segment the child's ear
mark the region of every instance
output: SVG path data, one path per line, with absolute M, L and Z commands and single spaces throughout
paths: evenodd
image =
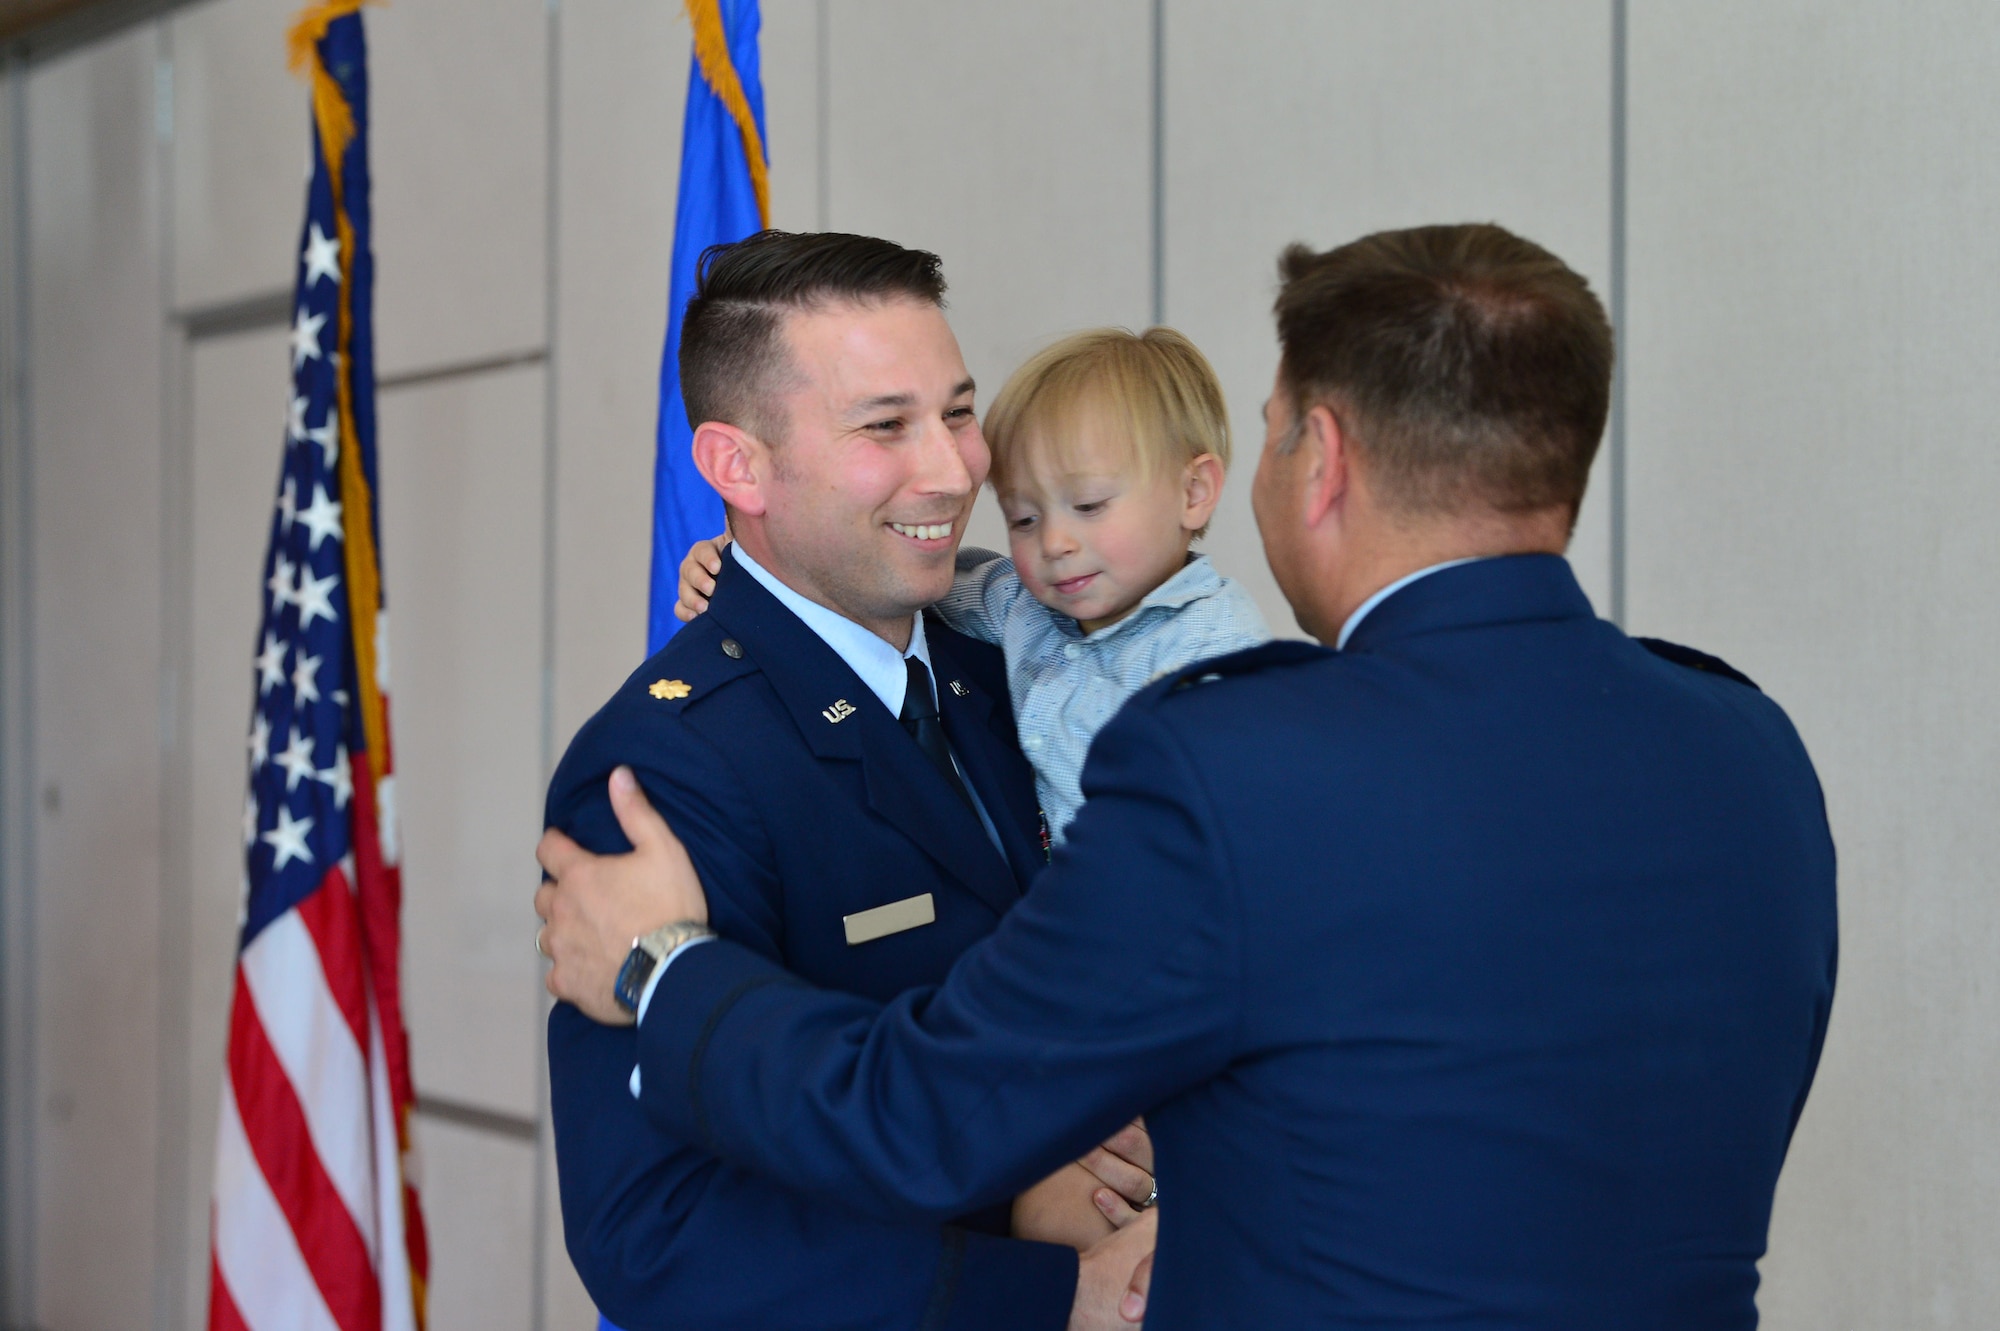
M 1203 453 L 1187 462 L 1183 474 L 1183 509 L 1181 524 L 1184 530 L 1191 533 L 1199 532 L 1208 525 L 1220 498 L 1225 474 L 1224 464 L 1214 453 Z

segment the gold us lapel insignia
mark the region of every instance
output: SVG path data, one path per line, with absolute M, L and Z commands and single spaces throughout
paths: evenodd
M 822 710 L 822 714 L 828 722 L 837 724 L 855 713 L 857 709 L 843 698 L 835 701 L 833 705 Z
M 654 698 L 664 700 L 678 700 L 688 697 L 692 691 L 690 685 L 679 679 L 660 679 L 650 685 L 648 691 Z

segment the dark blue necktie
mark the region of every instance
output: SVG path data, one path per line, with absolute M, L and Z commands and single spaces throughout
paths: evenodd
M 955 791 L 971 806 L 972 800 L 956 769 L 943 729 L 935 698 L 930 672 L 919 658 L 909 655 L 905 659 L 907 675 L 906 690 L 900 714 L 901 722 L 923 752 Z

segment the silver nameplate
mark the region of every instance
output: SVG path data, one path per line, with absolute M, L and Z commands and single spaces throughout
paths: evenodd
M 846 940 L 849 946 L 856 945 L 932 923 L 936 918 L 932 893 L 920 895 L 842 917 Z

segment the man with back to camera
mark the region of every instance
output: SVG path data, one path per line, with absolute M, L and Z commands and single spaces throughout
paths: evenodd
M 626 848 L 606 795 L 606 774 L 627 764 L 719 883 L 715 912 L 736 938 L 817 982 L 879 1000 L 941 979 L 959 952 L 992 929 L 1045 862 L 1031 771 L 1016 746 L 1000 654 L 918 615 L 950 586 L 957 543 L 989 461 L 973 410 L 973 385 L 941 308 L 944 284 L 936 256 L 863 236 L 766 233 L 708 253 L 684 319 L 680 361 L 697 465 L 727 503 L 736 539 L 707 614 L 648 662 L 576 736 L 551 782 L 546 820 L 597 850 Z M 872 1219 L 714 1160 L 683 1134 L 660 1133 L 641 1112 L 634 1037 L 560 1004 L 550 1016 L 551 1097 L 567 1249 L 598 1307 L 621 1328 L 959 1328 L 997 1331 L 1109 1324 L 1136 1263 L 1151 1250 L 1152 1218 L 1133 1220 L 1086 1252 L 1008 1236 L 1008 1207 L 968 1208 L 951 1222 Z M 1108 1180 L 1143 1201 L 1151 1178 L 1093 1152 Z M 1095 1180 L 1056 1189 L 1056 1200 L 1088 1208 Z
M 648 1112 L 727 1159 L 888 1216 L 944 1215 L 1003 1195 L 1140 1109 L 1152 1128 L 1165 1209 L 1151 1291 L 1141 1275 L 1123 1311 L 1157 1329 L 1289 1325 L 1673 1329 L 1751 1327 L 1773 1192 L 1827 1030 L 1835 963 L 1834 855 L 1815 772 L 1783 711 L 1722 662 L 1597 621 L 1561 556 L 1607 414 L 1612 333 L 1586 283 L 1545 251 L 1492 225 L 1379 233 L 1324 254 L 1288 250 L 1276 309 L 1281 355 L 1252 502 L 1274 574 L 1316 647 L 1284 642 L 1193 667 L 1139 695 L 1096 740 L 1070 840 L 1021 905 L 934 990 L 882 1004 L 814 989 L 734 941 L 728 920 L 668 957 L 639 1028 Z M 620 799 L 637 853 L 596 859 L 549 835 L 541 852 L 558 877 L 536 895 L 556 964 L 549 983 L 596 1015 L 611 1010 L 611 978 L 634 931 L 707 918 L 700 883 L 665 824 L 636 797 Z M 1288 1167 L 1250 1188 L 1251 1161 L 1275 1149 Z

